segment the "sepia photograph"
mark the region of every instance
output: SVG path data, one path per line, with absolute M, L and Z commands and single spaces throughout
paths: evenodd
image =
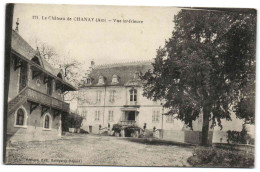
M 3 147 L 4 165 L 51 165 L 96 166 L 153 167 L 245 168 L 255 168 L 255 128 L 256 42 L 257 10 L 248 8 L 219 8 L 139 6 L 32 4 L 15 3 L 6 5 L 5 38 L 4 110 L 4 140 Z

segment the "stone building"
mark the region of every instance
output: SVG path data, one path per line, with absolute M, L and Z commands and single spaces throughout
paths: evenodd
M 69 104 L 63 101 L 63 94 L 68 91 L 73 91 L 77 89 L 64 80 L 62 71 L 54 68 L 41 57 L 39 51 L 32 48 L 18 33 L 18 27 L 17 29 L 12 31 L 11 53 L 9 58 L 10 60 L 10 76 L 8 98 L 7 130 L 7 138 L 9 141 L 13 140 L 17 141 L 40 140 L 45 140 L 58 138 L 61 134 L 61 117 L 69 112 Z
M 151 61 L 135 62 L 96 66 L 92 60 L 89 74 L 86 77 L 83 84 L 79 89 L 79 100 L 77 104 L 78 113 L 82 115 L 86 119 L 84 119 L 82 128 L 91 133 L 99 133 L 112 128 L 113 124 L 130 125 L 134 125 L 151 131 L 155 128 L 158 132 L 158 137 L 162 137 L 162 134 L 164 139 L 170 139 L 174 138 L 175 141 L 187 142 L 188 139 L 192 137 L 195 132 L 187 129 L 181 121 L 176 119 L 172 116 L 161 115 L 168 110 L 162 107 L 161 102 L 150 100 L 143 96 L 142 82 L 139 76 L 152 68 Z M 185 133 L 191 135 L 185 139 Z M 164 132 L 162 133 L 162 128 Z
M 151 61 L 136 62 L 112 64 L 95 66 L 94 62 L 92 60 L 90 69 L 82 85 L 78 90 L 79 98 L 77 104 L 77 110 L 79 114 L 84 117 L 82 128 L 90 133 L 98 134 L 111 129 L 113 124 L 130 125 L 138 126 L 147 130 L 153 131 L 154 128 L 158 131 L 154 133 L 154 135 L 163 139 L 181 142 L 196 143 L 200 143 L 202 127 L 202 115 L 200 115 L 198 119 L 193 122 L 193 130 L 191 130 L 179 120 L 171 116 L 161 115 L 167 111 L 167 109 L 163 109 L 161 102 L 150 100 L 143 96 L 143 92 L 141 79 L 139 77 L 140 74 L 152 69 Z M 218 127 L 209 130 L 209 143 L 215 142 L 216 143 L 227 143 L 227 130 L 234 130 L 241 131 L 242 127 L 243 121 L 235 118 L 235 114 L 233 112 L 231 116 L 233 121 L 228 121 L 222 120 L 223 128 L 222 130 Z

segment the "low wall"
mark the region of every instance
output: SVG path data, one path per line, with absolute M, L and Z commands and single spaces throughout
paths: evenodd
M 184 143 L 199 144 L 201 143 L 202 132 L 200 131 L 192 131 L 184 130 L 186 131 L 180 130 L 156 130 L 158 131 L 154 132 L 154 137 L 159 138 L 165 140 L 180 142 Z M 210 132 L 209 130 L 208 139 L 209 144 L 212 144 L 212 138 L 213 134 L 211 130 Z
M 234 144 L 218 143 L 213 143 L 213 147 L 232 150 L 246 151 L 246 152 L 254 154 L 255 148 L 255 146 L 254 145 L 240 144 Z
M 212 142 L 215 143 L 228 143 L 227 140 L 228 140 L 228 136 L 227 131 L 223 131 L 222 130 L 218 131 L 214 131 L 213 135 L 213 139 Z
M 160 138 L 164 140 L 174 141 L 179 142 L 185 142 L 184 139 L 185 138 L 184 133 L 185 135 L 184 131 L 168 130 L 159 130 L 160 132 Z
M 61 131 L 58 129 L 44 130 L 40 127 L 35 128 L 34 126 L 27 126 L 27 128 L 21 128 L 14 133 L 7 133 L 7 141 L 10 142 L 27 141 L 42 141 L 58 139 L 61 137 Z
M 185 132 L 185 138 L 184 142 L 187 143 L 197 144 L 201 144 L 202 132 L 200 131 L 187 131 L 189 130 L 183 132 Z M 211 144 L 212 144 L 212 141 L 213 133 L 214 132 L 210 131 L 208 133 L 208 143 Z

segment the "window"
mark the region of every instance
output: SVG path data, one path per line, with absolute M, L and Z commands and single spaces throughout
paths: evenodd
M 140 79 L 140 72 L 136 71 L 134 75 L 134 79 Z
M 135 89 L 131 89 L 130 92 L 130 102 L 134 102 L 132 101 L 136 102 L 137 100 L 137 90 Z
M 173 123 L 174 121 L 174 116 L 173 115 L 170 115 L 166 116 L 166 122 L 169 123 Z
M 51 129 L 51 124 L 52 120 L 51 122 L 51 117 L 49 113 L 46 113 L 43 119 L 44 119 L 43 122 L 43 128 L 46 129 Z
M 109 111 L 108 121 L 111 122 L 115 119 L 114 118 L 113 111 Z
M 116 101 L 115 100 L 115 90 L 111 91 L 110 92 L 109 101 L 112 102 Z
M 56 93 L 57 92 L 60 96 L 62 93 L 61 89 L 57 89 Z
M 57 76 L 58 77 L 62 79 L 63 79 L 62 74 L 60 73 L 58 73 Z
M 24 123 L 25 119 L 24 111 L 20 108 L 19 110 L 18 108 L 16 119 L 16 125 L 23 126 L 25 122 Z
M 27 118 L 28 118 L 26 109 L 22 106 L 19 108 L 18 108 L 14 114 L 14 126 L 17 127 L 27 128 Z
M 96 94 L 96 101 L 99 102 L 101 101 L 101 94 L 102 92 L 101 91 L 97 91 Z
M 52 95 L 52 80 L 49 80 L 47 83 L 47 93 L 48 95 Z
M 119 79 L 120 78 L 116 75 L 113 75 L 112 78 L 112 84 L 118 84 L 119 82 L 118 78 Z
M 89 78 L 87 78 L 86 83 L 87 85 L 91 84 L 91 79 Z
M 39 87 L 41 84 L 41 80 L 39 79 L 36 80 L 36 85 Z
M 88 112 L 84 109 L 83 111 L 82 109 L 81 117 L 82 115 L 83 119 L 86 119 L 87 113 Z
M 40 65 L 40 63 L 39 58 L 35 56 L 33 59 L 32 57 L 32 61 L 37 64 Z
M 46 116 L 45 119 L 44 124 L 44 128 L 45 128 L 49 129 L 50 127 L 50 120 L 49 116 Z
M 159 122 L 160 112 L 159 110 L 155 110 L 157 111 L 153 111 L 152 120 L 153 123 L 158 123 Z
M 100 119 L 100 111 L 95 111 L 95 121 L 99 121 Z
M 104 78 L 101 74 L 101 76 L 99 76 L 98 85 L 104 85 L 105 83 L 104 82 Z

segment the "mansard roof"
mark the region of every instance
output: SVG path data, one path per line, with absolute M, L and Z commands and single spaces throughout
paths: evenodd
M 57 77 L 58 73 L 62 72 L 61 71 L 61 69 L 57 69 L 50 65 L 45 59 L 41 58 L 41 57 L 38 50 L 34 50 L 17 32 L 13 30 L 12 33 L 12 40 L 11 45 L 12 51 L 14 51 L 16 55 L 30 63 L 35 63 L 31 61 L 33 57 L 38 57 L 40 62 L 40 66 L 37 66 L 37 67 L 42 69 L 55 79 L 60 81 L 67 85 L 67 86 L 71 88 L 71 90 L 76 90 L 76 88 L 69 83 Z
M 141 83 L 140 79 L 136 78 L 133 78 L 137 71 L 138 72 L 145 74 L 144 73 L 153 68 L 151 62 L 153 61 L 136 61 L 138 62 L 121 63 L 104 65 L 100 65 L 95 67 L 89 75 L 89 76 L 92 80 L 90 87 L 93 86 L 98 86 L 98 82 L 99 76 L 103 76 L 105 79 L 105 85 L 113 85 L 126 86 L 130 86 L 135 84 L 140 85 Z M 112 79 L 115 74 L 119 77 L 118 84 L 112 84 Z

